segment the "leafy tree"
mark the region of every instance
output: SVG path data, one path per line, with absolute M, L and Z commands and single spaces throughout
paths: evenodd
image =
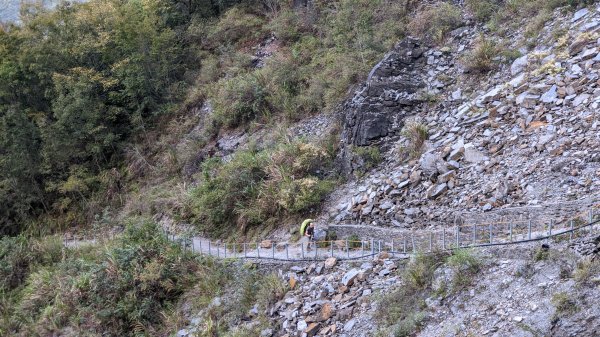
M 0 233 L 15 234 L 20 231 L 20 227 L 27 219 L 29 214 L 36 208 L 42 206 L 43 196 L 40 183 L 39 164 L 40 160 L 39 155 L 40 138 L 36 127 L 24 114 L 22 110 L 15 108 L 3 108 L 0 112 Z

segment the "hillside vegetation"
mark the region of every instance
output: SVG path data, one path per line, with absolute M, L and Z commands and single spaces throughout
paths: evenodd
M 348 179 L 340 167 L 340 111 L 346 98 L 361 96 L 353 90 L 396 43 L 406 36 L 418 37 L 423 63 L 456 56 L 457 63 L 430 76 L 448 71 L 461 77 L 444 83 L 466 82 L 456 102 L 486 87 L 486 77 L 502 77 L 493 70 L 509 70 L 509 63 L 534 47 L 546 22 L 561 11 L 591 4 L 586 0 L 468 0 L 459 3 L 450 1 L 338 0 L 291 1 L 283 0 L 94 0 L 83 3 L 65 3 L 50 11 L 31 5 L 24 10 L 21 25 L 0 25 L 0 289 L 0 336 L 167 336 L 189 325 L 189 317 L 203 317 L 198 336 L 256 336 L 269 329 L 300 330 L 296 314 L 286 327 L 268 315 L 269 308 L 300 310 L 306 298 L 316 301 L 335 296 L 352 303 L 336 322 L 351 321 L 357 287 L 322 288 L 325 275 L 293 288 L 315 270 L 315 266 L 298 268 L 303 276 L 282 282 L 281 276 L 254 270 L 251 265 L 201 258 L 166 239 L 161 233 L 168 221 L 189 226 L 207 237 L 233 241 L 246 241 L 280 229 L 290 239 L 284 226 L 309 216 L 316 219 L 325 198 Z M 371 328 L 378 324 L 382 335 L 410 336 L 425 328 L 426 298 L 459 295 L 477 281 L 484 268 L 469 251 L 458 251 L 452 256 L 418 256 L 399 274 L 393 266 L 380 276 L 405 285 L 380 299 L 387 310 L 368 320 Z M 395 162 L 417 163 L 436 132 L 420 117 L 444 109 L 442 121 L 453 117 L 438 94 L 424 90 L 414 93 L 424 115 L 402 121 L 398 131 L 404 141 Z M 354 173 L 359 178 L 388 162 L 395 150 L 373 144 L 344 148 L 362 162 Z M 116 238 L 88 245 L 76 239 L 67 244 L 60 239 L 81 229 L 117 233 Z M 379 190 L 403 194 L 388 182 L 397 178 L 404 185 L 432 184 L 406 170 L 376 179 L 387 186 Z M 444 44 L 465 25 L 470 29 L 459 52 Z M 374 209 L 352 192 L 336 211 L 360 202 L 361 216 Z M 432 290 L 438 269 L 457 274 L 442 289 Z M 369 308 L 371 289 L 360 289 L 360 307 Z M 399 213 L 419 211 L 412 204 L 398 202 Z M 579 276 L 588 279 L 598 270 L 595 262 Z M 322 119 L 332 122 L 326 128 L 306 131 Z M 382 260 L 372 275 L 375 280 L 388 263 Z M 569 299 L 556 295 L 556 307 L 565 307 Z M 350 264 L 330 269 L 338 278 Z M 378 188 L 365 187 L 360 193 L 375 195 Z M 289 292 L 297 294 L 291 302 L 280 301 Z M 388 283 L 377 283 L 373 290 L 387 290 Z M 444 145 L 449 155 L 454 137 Z M 461 208 L 468 201 L 456 198 Z M 431 222 L 430 214 L 423 214 L 423 220 Z M 563 31 L 551 33 L 566 39 Z
M 34 7 L 29 8 L 21 26 L 7 26 L 1 32 L 0 145 L 0 228 L 3 233 L 15 234 L 27 228 L 46 232 L 88 223 L 98 214 L 118 212 L 128 199 L 126 195 L 152 176 L 177 180 L 183 166 L 223 129 L 240 128 L 297 120 L 311 114 L 329 111 L 403 33 L 407 3 L 403 2 L 345 0 L 332 2 L 315 2 L 314 6 L 292 9 L 283 1 L 232 1 L 150 2 L 92 1 L 81 4 L 62 5 L 50 12 Z M 173 150 L 174 137 L 186 132 L 189 124 L 180 125 L 181 118 L 190 119 L 189 108 L 203 104 L 206 99 L 215 107 L 191 148 L 181 154 Z M 275 51 L 262 68 L 255 67 L 251 47 L 273 35 L 278 39 Z M 195 192 L 201 205 L 209 196 L 199 195 L 201 188 Z M 223 220 L 216 220 L 208 226 L 219 226 Z M 290 208 L 300 212 L 304 207 L 296 205 Z M 318 200 L 321 192 L 307 198 Z

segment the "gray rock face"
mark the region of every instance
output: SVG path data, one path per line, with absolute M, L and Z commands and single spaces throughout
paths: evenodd
M 426 153 L 421 157 L 420 162 L 420 164 L 423 171 L 426 175 L 430 175 L 435 174 L 438 172 L 438 163 L 444 160 L 438 155 L 440 154 L 430 153 Z
M 547 103 L 553 103 L 557 98 L 557 87 L 558 86 L 554 85 L 548 91 L 543 94 L 541 98 L 542 102 Z
M 423 68 L 426 64 L 426 59 L 423 55 L 424 50 L 419 41 L 411 38 L 403 40 L 372 69 L 366 82 L 355 94 L 353 98 L 346 101 L 341 108 L 343 129 L 341 138 L 342 146 L 338 160 L 344 171 L 351 172 L 355 164 L 351 146 L 367 146 L 385 137 L 394 137 L 400 131 L 404 118 L 413 112 L 413 108 L 423 102 L 421 93 L 425 87 L 423 76 L 427 75 Z
M 343 138 L 346 144 L 364 146 L 371 142 L 387 135 L 391 132 L 390 128 L 393 120 L 406 113 L 403 108 L 417 104 L 420 100 L 416 92 L 423 87 L 423 82 L 411 73 L 418 71 L 420 64 L 424 63 L 420 43 L 414 39 L 404 39 L 390 53 L 371 70 L 366 84 L 361 93 L 345 105 L 345 112 Z

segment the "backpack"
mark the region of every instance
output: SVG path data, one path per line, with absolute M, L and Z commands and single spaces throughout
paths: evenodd
M 309 224 L 315 220 L 312 219 L 307 219 L 303 221 L 301 225 L 300 232 L 301 236 L 304 236 L 306 232 L 306 228 L 307 229 Z

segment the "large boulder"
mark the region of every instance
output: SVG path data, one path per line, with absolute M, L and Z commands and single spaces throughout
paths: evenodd
M 354 281 L 359 274 L 360 272 L 358 269 L 354 268 L 347 272 L 346 273 L 342 278 L 341 282 L 343 286 L 347 287 L 351 286 L 354 282 Z

